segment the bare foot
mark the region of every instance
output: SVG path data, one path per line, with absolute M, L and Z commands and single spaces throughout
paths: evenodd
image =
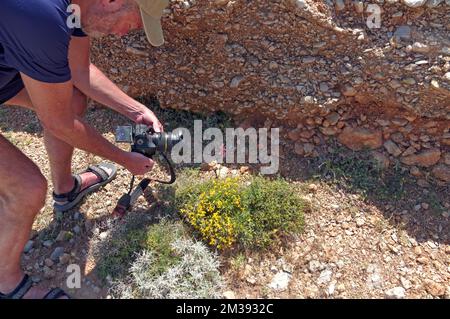
M 97 183 L 101 182 L 101 180 L 98 176 L 91 172 L 85 172 L 80 175 L 82 183 L 81 182 L 81 187 L 80 191 L 81 191 Z M 111 174 L 112 170 L 105 167 L 102 169 L 109 175 Z

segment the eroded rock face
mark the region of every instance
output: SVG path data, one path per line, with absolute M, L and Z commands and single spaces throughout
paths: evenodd
M 367 3 L 355 5 L 350 1 L 333 2 L 309 0 L 217 1 L 202 0 L 190 1 L 171 0 L 171 10 L 163 20 L 167 43 L 161 48 L 150 48 L 143 34 L 139 32 L 119 40 L 105 38 L 95 43 L 95 62 L 133 95 L 158 95 L 162 106 L 199 111 L 227 110 L 231 114 L 243 116 L 258 113 L 277 120 L 297 119 L 318 109 L 336 109 L 343 103 L 379 103 L 394 108 L 404 108 L 420 116 L 450 119 L 450 84 L 445 75 L 450 69 L 450 42 L 448 38 L 450 6 L 443 2 L 430 7 L 425 5 L 426 1 L 388 1 L 379 5 L 382 12 L 381 28 L 368 28 L 366 23 L 372 12 Z
M 352 1 L 268 0 L 255 1 L 241 0 L 171 0 L 171 8 L 163 20 L 166 44 L 158 49 L 150 47 L 141 31 L 120 39 L 104 38 L 93 43 L 93 61 L 132 96 L 157 96 L 163 107 L 203 112 L 224 111 L 238 119 L 254 117 L 265 119 L 264 126 L 282 126 L 287 128 L 285 138 L 292 143 L 292 152 L 302 156 L 317 156 L 321 144 L 336 137 L 343 144 L 354 150 L 368 148 L 383 152 L 389 161 L 400 160 L 403 164 L 433 169 L 444 162 L 440 155 L 450 151 L 450 40 L 448 36 L 450 28 L 450 1 Z M 381 25 L 375 26 L 377 8 L 381 9 Z

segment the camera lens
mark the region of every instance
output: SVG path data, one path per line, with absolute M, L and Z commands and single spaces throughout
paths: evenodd
M 174 146 L 181 141 L 182 141 L 183 137 L 182 133 L 168 133 L 162 132 L 164 133 L 156 133 L 153 135 L 153 139 L 155 144 L 161 152 L 167 152 L 171 151 Z

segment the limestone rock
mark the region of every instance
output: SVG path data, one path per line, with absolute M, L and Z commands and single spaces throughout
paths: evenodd
M 287 289 L 292 275 L 286 272 L 282 271 L 276 274 L 269 285 L 270 288 L 277 291 L 283 291 Z
M 446 62 L 440 58 L 427 59 L 426 65 L 414 64 L 405 50 L 385 50 L 386 41 L 382 35 L 384 29 L 389 30 L 389 36 L 411 47 L 411 53 L 432 54 L 434 50 L 447 57 L 450 52 L 447 42 L 448 7 L 436 0 L 376 1 L 383 13 L 382 30 L 366 33 L 355 27 L 365 23 L 365 1 L 332 1 L 291 0 L 287 1 L 253 1 L 249 6 L 247 0 L 199 0 L 194 1 L 172 1 L 162 21 L 166 40 L 165 46 L 155 49 L 148 44 L 142 31 L 133 32 L 121 38 L 105 37 L 94 39 L 92 47 L 92 61 L 133 97 L 154 95 L 158 91 L 158 99 L 162 107 L 203 112 L 225 111 L 233 116 L 243 116 L 256 113 L 271 119 L 296 121 L 302 115 L 313 110 L 338 107 L 346 100 L 354 100 L 367 105 L 374 101 L 381 105 L 408 110 L 417 115 L 445 119 L 448 114 L 448 80 L 442 77 L 450 70 L 443 68 Z M 414 19 L 419 7 L 426 5 L 432 20 L 424 24 L 422 17 Z M 439 89 L 433 88 L 430 84 L 435 77 L 439 82 Z M 389 19 L 399 13 L 409 19 Z M 335 6 L 343 10 L 336 14 Z
M 435 166 L 432 170 L 432 174 L 437 178 L 446 182 L 450 182 L 450 166 L 444 165 L 446 164 L 442 164 Z
M 394 288 L 387 290 L 385 294 L 387 298 L 394 299 L 401 299 L 405 298 L 405 289 L 402 287 L 394 287 Z
M 407 6 L 415 8 L 423 6 L 428 1 L 426 0 L 403 0 L 403 1 Z
M 445 0 L 428 0 L 427 5 L 426 3 L 427 7 L 432 8 L 436 7 L 444 1 Z
M 236 299 L 235 293 L 232 291 L 226 291 L 223 293 L 223 297 L 226 299 Z
M 388 152 L 390 154 L 396 157 L 398 157 L 402 152 L 402 151 L 393 141 L 389 140 L 384 143 L 384 147 Z
M 343 131 L 338 137 L 339 142 L 343 144 L 349 148 L 356 151 L 364 149 L 376 149 L 382 146 L 383 142 L 382 139 L 382 135 L 381 131 L 377 131 L 364 128 L 352 128 L 346 127 Z
M 411 155 L 404 157 L 401 158 L 401 162 L 404 164 L 408 165 L 412 165 L 425 167 L 429 167 L 435 165 L 440 159 L 441 155 L 441 151 L 438 149 L 429 149 L 431 150 L 426 150 L 418 154 Z
M 446 292 L 446 287 L 443 285 L 434 281 L 430 280 L 426 280 L 425 283 L 425 287 L 428 293 L 430 293 L 432 296 L 437 297 L 443 296 Z

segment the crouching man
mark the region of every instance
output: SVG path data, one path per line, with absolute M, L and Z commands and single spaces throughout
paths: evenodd
M 151 125 L 157 131 L 162 131 L 163 127 L 152 111 L 123 92 L 90 62 L 90 36 L 95 37 L 111 34 L 123 35 L 134 29 L 144 27 L 149 41 L 156 47 L 164 43 L 160 20 L 164 9 L 168 4 L 168 0 L 38 0 L 30 1 L 2 0 L 0 4 L 0 107 L 7 105 L 16 105 L 34 110 L 44 128 L 45 143 L 51 169 L 55 210 L 66 211 L 78 204 L 84 196 L 115 178 L 116 168 L 113 164 L 105 163 L 89 166 L 85 172 L 72 176 L 71 161 L 74 147 L 87 151 L 119 164 L 135 175 L 141 175 L 150 171 L 154 163 L 144 155 L 124 151 L 116 147 L 83 120 L 88 97 L 124 115 L 136 123 Z M 49 291 L 32 285 L 30 277 L 21 270 L 20 259 L 24 246 L 28 239 L 34 219 L 44 204 L 47 188 L 47 181 L 35 164 L 0 134 L 0 299 L 41 298 L 49 299 L 68 298 L 66 293 L 58 288 Z M 68 8 L 70 4 L 80 7 L 81 28 L 70 27 Z

